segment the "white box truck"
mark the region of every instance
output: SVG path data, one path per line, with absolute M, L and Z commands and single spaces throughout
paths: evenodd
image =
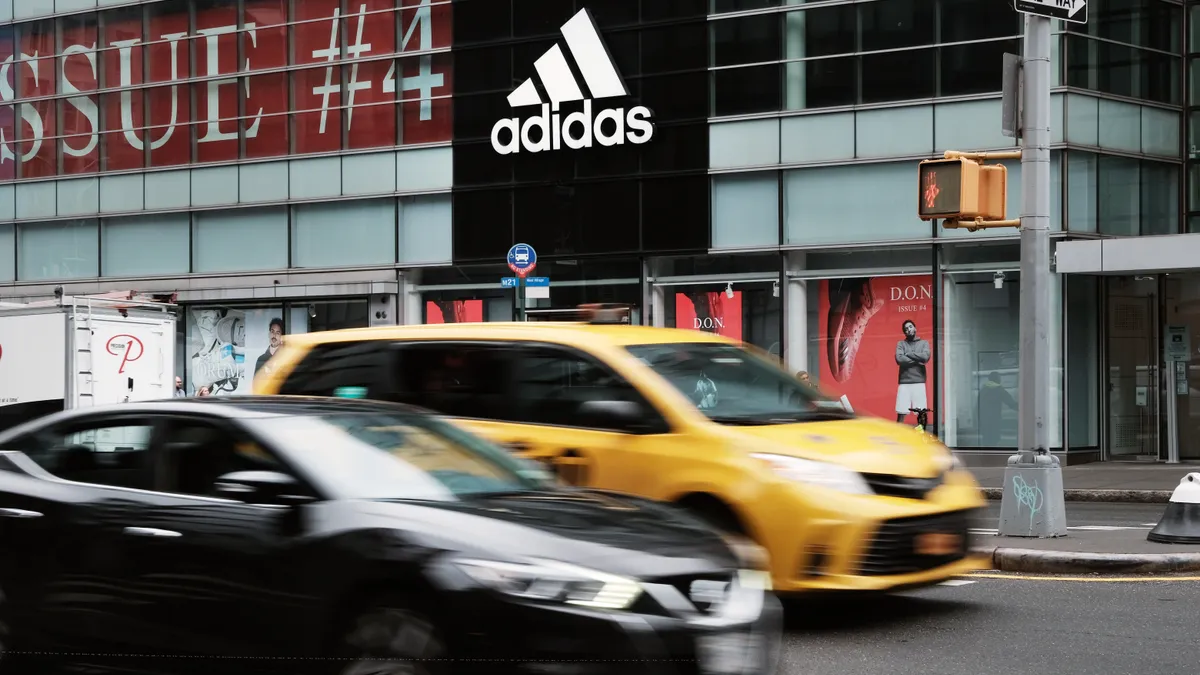
M 0 430 L 63 409 L 172 397 L 174 392 L 176 337 L 176 305 L 126 293 L 97 296 L 60 297 L 55 300 L 25 304 L 0 302 Z

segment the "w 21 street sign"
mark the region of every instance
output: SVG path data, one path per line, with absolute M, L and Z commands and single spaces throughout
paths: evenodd
M 1087 0 L 1013 0 L 1016 11 L 1023 13 L 1063 20 L 1063 21 L 1086 24 L 1088 19 Z

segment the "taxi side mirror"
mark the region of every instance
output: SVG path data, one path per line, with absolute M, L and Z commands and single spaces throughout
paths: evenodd
M 584 426 L 636 433 L 647 431 L 649 427 L 646 412 L 640 404 L 631 401 L 609 400 L 584 401 L 579 408 L 580 424 Z

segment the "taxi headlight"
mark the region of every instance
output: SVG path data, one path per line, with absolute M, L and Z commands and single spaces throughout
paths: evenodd
M 937 462 L 940 470 L 946 472 L 956 471 L 965 468 L 963 462 L 950 450 L 946 449 L 945 454 L 938 456 Z
M 851 494 L 872 494 L 870 487 L 859 473 L 847 468 L 835 464 L 772 454 L 758 453 L 751 456 L 764 462 L 778 475 L 791 480 Z
M 635 580 L 557 561 L 534 560 L 524 563 L 515 563 L 473 559 L 455 560 L 457 566 L 477 582 L 496 591 L 518 598 L 548 602 L 558 602 L 587 608 L 620 610 L 630 607 L 642 593 L 641 585 Z

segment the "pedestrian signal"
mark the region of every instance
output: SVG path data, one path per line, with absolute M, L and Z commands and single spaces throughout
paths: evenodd
M 974 160 L 964 158 L 924 160 L 919 164 L 918 215 L 922 220 L 940 219 L 973 221 L 980 218 L 986 221 L 1005 220 L 1007 200 L 1007 168 L 1001 164 L 983 165 Z

